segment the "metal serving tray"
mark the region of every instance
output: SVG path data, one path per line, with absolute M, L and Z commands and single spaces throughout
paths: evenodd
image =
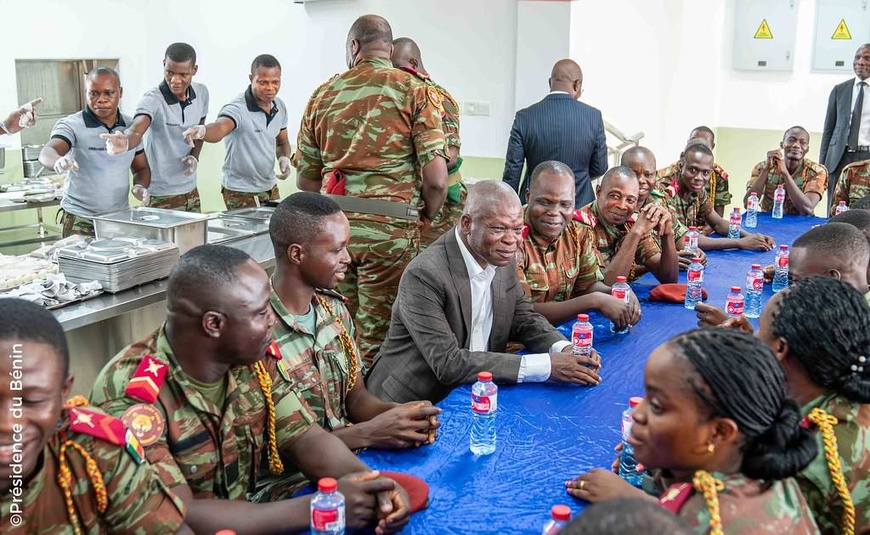
M 137 207 L 98 215 L 93 218 L 96 238 L 136 237 L 174 242 L 178 247 L 180 254 L 207 242 L 209 215 L 146 207 Z
M 268 221 L 241 217 L 233 217 L 229 214 L 223 214 L 214 219 L 209 221 L 208 224 L 210 230 L 219 229 L 225 229 L 230 231 L 242 233 L 245 235 L 251 235 L 269 232 L 269 225 Z
M 240 217 L 268 222 L 276 208 L 261 206 L 256 208 L 246 208 L 225 212 L 226 216 L 236 217 Z

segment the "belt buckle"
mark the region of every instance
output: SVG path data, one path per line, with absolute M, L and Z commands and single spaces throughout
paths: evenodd
M 406 209 L 406 216 L 412 219 L 415 218 L 419 219 L 419 213 L 418 209 L 408 206 Z

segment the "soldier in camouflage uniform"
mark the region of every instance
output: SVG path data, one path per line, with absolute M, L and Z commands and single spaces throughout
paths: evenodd
M 703 189 L 712 170 L 713 160 L 712 152 L 704 142 L 694 141 L 683 151 L 681 173 L 664 188 L 669 211 L 685 226 L 694 226 L 700 229 L 706 227 L 722 236 L 727 236 L 730 223 L 715 212 L 713 206 L 705 194 Z M 728 238 L 712 238 L 701 234 L 698 245 L 705 250 L 718 250 L 732 248 L 761 251 L 768 251 L 776 245 L 771 237 L 760 234 L 752 234 L 740 229 L 741 237 L 736 239 Z
M 677 249 L 680 268 L 685 270 L 695 257 L 701 258 L 702 264 L 706 265 L 706 254 L 700 248 L 692 252 L 684 249 L 685 243 L 684 239 L 689 230 L 670 209 L 667 202 L 665 193 L 656 186 L 656 162 L 654 154 L 646 147 L 636 146 L 628 149 L 622 154 L 620 164 L 634 171 L 638 178 L 639 186 L 637 208 L 634 217 L 639 218 L 641 209 L 648 205 L 658 206 L 669 211 L 673 228 L 675 245 Z M 651 233 L 661 248 L 661 238 L 655 229 Z
M 744 206 L 752 191 L 759 195 L 759 211 L 771 212 L 773 208 L 774 195 L 778 185 L 783 184 L 787 192 L 784 207 L 784 214 L 812 215 L 815 207 L 820 201 L 827 187 L 828 179 L 828 171 L 824 166 L 805 157 L 809 147 L 809 134 L 803 127 L 795 126 L 786 131 L 778 150 L 768 151 L 766 160 L 754 165 L 744 198 Z
M 51 313 L 32 303 L 16 299 L 5 299 L 0 309 L 0 347 L 7 357 L 0 359 L 0 371 L 5 379 L 0 382 L 0 406 L 4 407 L 0 420 L 0 434 L 3 442 L 0 465 L 0 532 L 11 535 L 38 533 L 65 534 L 140 533 L 193 533 L 184 524 L 185 508 L 183 502 L 162 483 L 154 467 L 145 461 L 141 448 L 119 419 L 80 405 L 80 401 L 61 407 L 72 386 L 72 376 L 68 375 L 69 355 L 63 331 Z
M 640 317 L 640 308 L 633 293 L 629 304 L 610 295 L 611 288 L 604 284 L 590 229 L 573 220 L 575 189 L 573 171 L 566 165 L 552 160 L 540 164 L 531 172 L 522 242 L 518 250 L 517 277 L 524 291 L 535 304 L 534 309 L 556 325 L 589 311 L 598 311 L 618 324 L 621 328 L 637 322 Z
M 460 171 L 462 160 L 460 153 L 459 118 L 460 120 L 459 104 L 446 89 L 432 80 L 422 62 L 422 55 L 416 42 L 408 37 L 394 39 L 391 60 L 393 65 L 418 77 L 439 92 L 442 105 L 442 123 L 447 145 L 448 188 L 447 197 L 441 210 L 431 224 L 421 228 L 421 250 L 433 242 L 457 224 L 463 212 L 467 189 L 462 179 Z
M 870 397 L 870 304 L 847 283 L 830 277 L 815 276 L 804 279 L 798 284 L 772 297 L 762 312 L 757 336 L 771 348 L 782 363 L 789 381 L 789 394 L 801 404 L 805 422 L 816 433 L 819 455 L 796 477 L 823 534 L 870 533 Z
M 288 197 L 278 207 L 270 220 L 270 234 L 275 251 L 276 267 L 272 282 L 271 305 L 278 319 L 272 330 L 292 386 L 312 409 L 319 425 L 341 439 L 350 449 L 415 447 L 434 441 L 440 410 L 427 401 L 415 401 L 399 405 L 381 401 L 367 391 L 360 368 L 352 321 L 341 295 L 332 290 L 343 277 L 350 259 L 346 249 L 349 236 L 349 222 L 336 203 L 327 197 L 309 192 L 299 192 Z M 280 481 L 272 481 L 271 486 L 279 486 Z
M 390 59 L 392 32 L 386 20 L 373 14 L 358 18 L 351 28 L 347 39 L 348 70 L 318 87 L 305 107 L 293 163 L 297 170 L 297 184 L 300 189 L 331 194 L 349 217 L 351 228 L 351 264 L 344 282 L 338 288 L 349 297 L 349 307 L 358 330 L 358 341 L 364 368 L 370 364 L 387 332 L 391 308 L 404 267 L 418 253 L 421 226 L 428 225 L 435 219 L 446 197 L 447 175 L 445 140 L 440 111 L 442 107 L 440 92 L 409 73 L 393 68 Z
M 722 216 L 726 207 L 730 204 L 732 196 L 729 190 L 728 173 L 718 164 L 714 162 L 709 181 L 705 187 L 706 194 L 717 213 Z M 660 190 L 666 187 L 680 175 L 681 169 L 682 153 L 678 161 L 657 172 Z M 700 126 L 691 131 L 687 145 L 700 141 L 704 142 L 712 151 L 715 147 L 715 135 L 709 127 Z
M 641 217 L 636 221 L 633 216 L 637 203 L 639 185 L 637 177 L 632 170 L 626 167 L 613 167 L 605 174 L 596 191 L 596 200 L 576 211 L 575 218 L 593 235 L 595 249 L 604 272 L 604 283 L 613 284 L 618 276 L 626 276 L 630 282 L 651 270 L 661 283 L 676 282 L 678 275 L 678 262 L 670 213 L 661 207 L 651 206 L 641 210 Z M 660 246 L 651 234 L 653 229 L 658 229 L 658 234 L 663 238 Z
M 847 165 L 843 170 L 837 183 L 831 207 L 831 213 L 833 214 L 836 207 L 840 201 L 845 201 L 848 207 L 852 203 L 870 194 L 870 160 L 864 160 Z
M 102 371 L 90 396 L 94 404 L 121 418 L 135 431 L 165 483 L 184 499 L 189 509 L 188 522 L 196 532 L 212 533 L 223 527 L 240 531 L 306 530 L 309 520 L 307 498 L 272 504 L 245 503 L 256 489 L 259 468 L 266 465 L 271 474 L 302 469 L 311 477 L 340 476 L 340 489 L 374 508 L 376 493 L 388 493 L 394 512 L 379 521 L 391 530 L 407 521 L 407 504 L 391 480 L 370 479 L 375 476 L 343 444 L 313 423 L 314 415 L 291 386 L 289 376 L 272 341 L 271 328 L 275 320 L 269 305 L 270 287 L 267 274 L 241 250 L 211 245 L 197 247 L 183 255 L 168 279 L 168 321 L 147 339 L 132 345 L 113 358 Z M 348 525 L 362 527 L 376 521 L 371 511 L 348 511 Z

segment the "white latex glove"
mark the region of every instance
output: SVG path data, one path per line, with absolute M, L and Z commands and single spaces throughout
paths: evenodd
M 194 147 L 194 141 L 203 139 L 205 135 L 206 131 L 206 127 L 203 125 L 196 125 L 184 131 L 182 135 L 185 141 L 190 147 Z
M 26 128 L 34 126 L 37 120 L 37 114 L 34 107 L 42 103 L 44 98 L 39 97 L 23 105 L 19 111 L 20 115 L 18 121 L 18 126 L 21 128 Z
M 62 174 L 67 172 L 71 170 L 78 170 L 79 166 L 74 158 L 70 153 L 60 157 L 56 162 L 53 168 L 57 174 Z
M 180 161 L 185 166 L 185 170 L 182 172 L 183 176 L 189 176 L 196 172 L 198 165 L 198 161 L 196 157 L 192 155 L 187 155 L 182 157 Z
M 149 206 L 151 197 L 148 189 L 140 184 L 136 184 L 132 187 L 131 191 L 135 198 L 141 201 L 143 206 Z
M 290 174 L 291 162 L 290 158 L 286 156 L 281 156 L 278 161 L 279 169 L 279 173 L 275 176 L 279 179 L 283 180 L 287 178 Z
M 109 134 L 100 134 L 100 138 L 106 140 L 106 149 L 108 154 L 113 155 L 122 154 L 128 150 L 128 140 L 125 134 L 120 131 Z

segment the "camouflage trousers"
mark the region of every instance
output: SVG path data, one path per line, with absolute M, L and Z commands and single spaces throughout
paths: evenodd
M 222 187 L 221 191 L 227 210 L 231 210 L 254 207 L 260 206 L 269 200 L 279 200 L 280 196 L 277 184 L 268 191 L 251 193 L 252 192 L 241 192 L 232 190 Z
M 76 235 L 95 236 L 93 221 L 90 219 L 75 215 L 60 209 L 57 213 L 57 220 L 62 226 L 62 237 L 65 238 L 71 235 Z
M 419 252 L 419 222 L 398 220 L 394 223 L 382 223 L 361 219 L 355 219 L 353 213 L 348 213 L 350 224 L 350 241 L 347 248 L 352 260 L 344 280 L 337 289 L 348 299 L 347 307 L 354 320 L 361 361 L 360 371 L 364 373 L 370 367 L 389 328 L 392 306 L 397 294 L 399 282 L 405 267 Z
M 150 206 L 155 208 L 179 210 L 189 212 L 193 212 L 197 213 L 201 212 L 201 202 L 199 193 L 197 187 L 187 193 L 169 196 L 152 196 Z
M 464 183 L 460 182 L 450 188 L 459 188 L 459 202 L 455 203 L 448 197 L 432 224 L 421 229 L 420 246 L 421 251 L 448 231 L 452 230 L 455 226 L 459 224 L 459 220 L 463 212 L 467 195 L 467 188 Z

